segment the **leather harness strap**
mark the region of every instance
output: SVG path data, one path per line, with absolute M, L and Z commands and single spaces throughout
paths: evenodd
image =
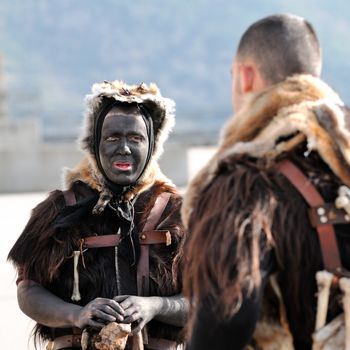
M 324 207 L 325 203 L 322 197 L 315 187 L 311 182 L 295 164 L 288 160 L 284 160 L 277 164 L 277 170 L 284 175 L 303 197 L 312 210 L 314 208 Z M 340 256 L 337 244 L 335 232 L 333 225 L 328 223 L 322 223 L 315 226 L 318 233 L 321 249 L 323 261 L 325 269 L 338 275 L 343 270 L 341 263 Z
M 75 194 L 73 190 L 64 190 L 66 191 L 62 191 L 66 204 L 66 205 L 71 206 L 76 204 L 76 198 Z
M 167 193 L 162 193 L 157 199 L 157 201 L 159 197 L 164 198 L 169 196 L 168 200 L 164 203 L 162 198 L 159 202 L 155 201 L 159 204 L 165 204 L 164 209 L 158 208 L 161 210 L 159 218 L 156 213 L 152 209 L 145 226 L 139 238 L 141 245 L 158 244 L 166 244 L 167 246 L 171 244 L 171 236 L 169 231 L 165 230 L 154 230 L 167 203 L 171 195 Z M 81 245 L 83 249 L 90 248 L 113 247 L 118 246 L 120 239 L 120 234 L 109 234 L 111 235 L 89 236 L 81 239 Z M 76 198 L 75 194 L 73 190 L 62 191 L 67 206 L 71 206 L 76 204 Z
M 167 230 L 154 230 L 150 231 L 142 231 L 141 235 L 140 236 L 140 244 L 143 245 L 161 244 L 162 243 L 166 245 L 167 246 L 171 244 L 171 235 L 169 231 Z
M 154 231 L 169 200 L 171 196 L 171 194 L 167 192 L 163 192 L 158 196 L 152 209 L 149 215 L 142 231 L 140 235 L 140 256 L 137 268 L 137 285 L 138 295 L 149 296 L 149 244 L 152 244 L 152 236 L 155 238 Z M 171 237 L 169 231 L 163 231 L 162 235 L 166 240 L 165 244 L 169 243 L 169 236 L 171 244 Z M 158 231 L 157 235 L 161 235 L 162 231 Z
M 93 248 L 110 247 L 114 247 L 118 245 L 120 240 L 120 235 L 118 234 L 110 234 L 112 235 L 92 236 L 87 237 L 81 239 L 83 249 L 84 248 Z
M 323 205 L 314 208 L 310 208 L 309 215 L 310 213 L 310 219 L 313 226 L 332 224 L 332 225 L 337 224 L 350 224 L 350 217 L 345 210 L 337 208 L 333 203 L 324 203 Z
M 86 237 L 81 239 L 83 249 L 84 248 L 93 248 L 110 247 L 114 247 L 118 245 L 120 240 L 120 235 L 116 234 L 112 234 L 110 235 L 92 236 Z M 143 231 L 139 237 L 141 245 L 164 244 L 169 245 L 171 244 L 171 236 L 169 230 L 153 230 L 151 231 Z

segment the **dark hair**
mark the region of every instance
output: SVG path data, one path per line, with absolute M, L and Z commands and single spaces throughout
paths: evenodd
M 301 17 L 289 14 L 279 14 L 266 17 L 254 23 L 246 30 L 241 39 L 238 47 L 237 54 L 238 59 L 243 59 L 249 57 L 253 58 L 257 65 L 264 79 L 272 83 L 277 83 L 294 74 L 310 74 L 314 76 L 319 77 L 321 69 L 321 52 L 318 39 L 312 25 L 307 21 Z

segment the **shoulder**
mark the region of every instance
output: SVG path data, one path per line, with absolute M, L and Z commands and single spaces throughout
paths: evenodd
M 36 206 L 32 211 L 31 219 L 32 219 L 38 215 L 42 215 L 46 214 L 47 216 L 50 212 L 53 216 L 56 211 L 56 214 L 59 210 L 65 206 L 65 203 L 63 193 L 61 190 L 55 190 L 51 192 L 50 192 L 45 199 Z
M 31 256 L 37 253 L 39 249 L 43 249 L 43 245 L 48 241 L 50 237 L 54 234 L 53 223 L 61 209 L 65 206 L 62 191 L 55 190 L 47 194 L 49 195 L 32 210 L 29 220 L 9 253 L 8 258 L 12 261 L 19 265 L 24 265 L 26 261 Z
M 41 213 L 49 211 L 53 211 L 57 212 L 59 211 L 68 205 L 65 193 L 69 192 L 73 193 L 77 201 L 81 200 L 90 195 L 94 194 L 94 190 L 93 190 L 87 185 L 80 181 L 76 181 L 78 182 L 73 183 L 71 187 L 67 190 L 63 191 L 57 189 L 50 192 L 45 199 L 41 202 L 34 208 L 32 212 L 32 216 L 37 213 Z
M 159 217 L 156 227 L 157 230 L 169 230 L 171 233 L 182 237 L 184 231 L 180 213 L 182 201 L 182 197 L 177 190 L 175 186 L 164 182 L 156 182 L 152 187 L 140 194 L 135 204 L 136 212 L 142 213 L 140 219 L 140 226 L 141 228 L 151 215 L 151 211 L 157 210 Z M 163 197 L 166 200 L 159 202 L 156 201 Z
M 176 187 L 172 184 L 167 183 L 163 182 L 158 182 L 151 188 L 153 200 L 153 206 L 157 199 L 164 198 L 164 201 L 166 204 L 162 218 L 167 216 L 175 212 L 180 214 L 180 208 L 182 204 L 182 196 Z
M 135 204 L 137 208 L 142 206 L 143 212 L 148 213 L 156 203 L 157 199 L 161 196 L 164 198 L 168 197 L 167 200 L 167 208 L 176 205 L 181 205 L 182 200 L 182 196 L 174 185 L 165 182 L 157 181 L 151 187 L 139 194 Z M 168 196 L 164 196 L 164 194 L 168 194 Z

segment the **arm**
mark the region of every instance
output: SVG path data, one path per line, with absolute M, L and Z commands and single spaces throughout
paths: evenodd
M 155 303 L 159 305 L 156 307 L 157 312 L 154 318 L 162 322 L 176 326 L 180 327 L 184 326 L 187 319 L 189 308 L 189 303 L 181 294 L 170 297 L 155 297 Z
M 249 344 L 252 338 L 259 316 L 263 293 L 270 273 L 274 267 L 274 256 L 272 250 L 265 253 L 260 264 L 260 268 L 262 279 L 261 284 L 254 291 L 251 296 L 243 293 L 243 299 L 238 311 L 231 317 L 224 319 L 222 316 L 218 317 L 218 310 L 220 306 L 220 301 L 211 297 L 205 298 L 200 306 L 196 315 L 191 337 L 186 350 L 219 350 L 224 349 L 241 350 L 246 348 Z
M 128 296 L 117 296 L 113 299 L 119 302 L 125 313 L 123 322 L 126 323 L 138 322 L 137 326 L 132 331 L 136 333 L 145 326 L 144 325 L 153 319 L 155 319 L 168 324 L 180 327 L 184 326 L 188 311 L 189 306 L 185 298 L 181 295 L 175 295 L 177 296 L 163 297 L 154 296 L 150 297 Z
M 62 328 L 74 327 L 83 328 L 88 325 L 100 328 L 104 326 L 106 322 L 119 321 L 123 319 L 122 315 L 124 312 L 117 302 L 111 299 L 97 298 L 92 301 L 84 307 L 66 302 L 56 296 L 44 288 L 39 284 L 31 280 L 23 280 L 18 284 L 17 293 L 18 303 L 22 311 L 29 317 L 39 323 L 49 327 Z
M 223 349 L 242 350 L 246 348 L 250 341 L 255 328 L 258 317 L 260 305 L 257 298 L 253 297 L 251 298 L 244 298 L 240 309 L 234 316 L 227 320 L 220 320 L 215 310 L 216 304 L 213 299 L 207 298 L 202 304 L 196 317 L 191 337 L 186 350 L 219 350 Z

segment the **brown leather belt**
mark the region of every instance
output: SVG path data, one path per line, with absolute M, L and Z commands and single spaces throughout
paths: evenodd
M 47 345 L 46 350 L 56 350 L 68 348 L 81 348 L 81 335 L 65 335 L 67 336 L 62 336 L 57 338 L 53 341 L 50 341 Z

